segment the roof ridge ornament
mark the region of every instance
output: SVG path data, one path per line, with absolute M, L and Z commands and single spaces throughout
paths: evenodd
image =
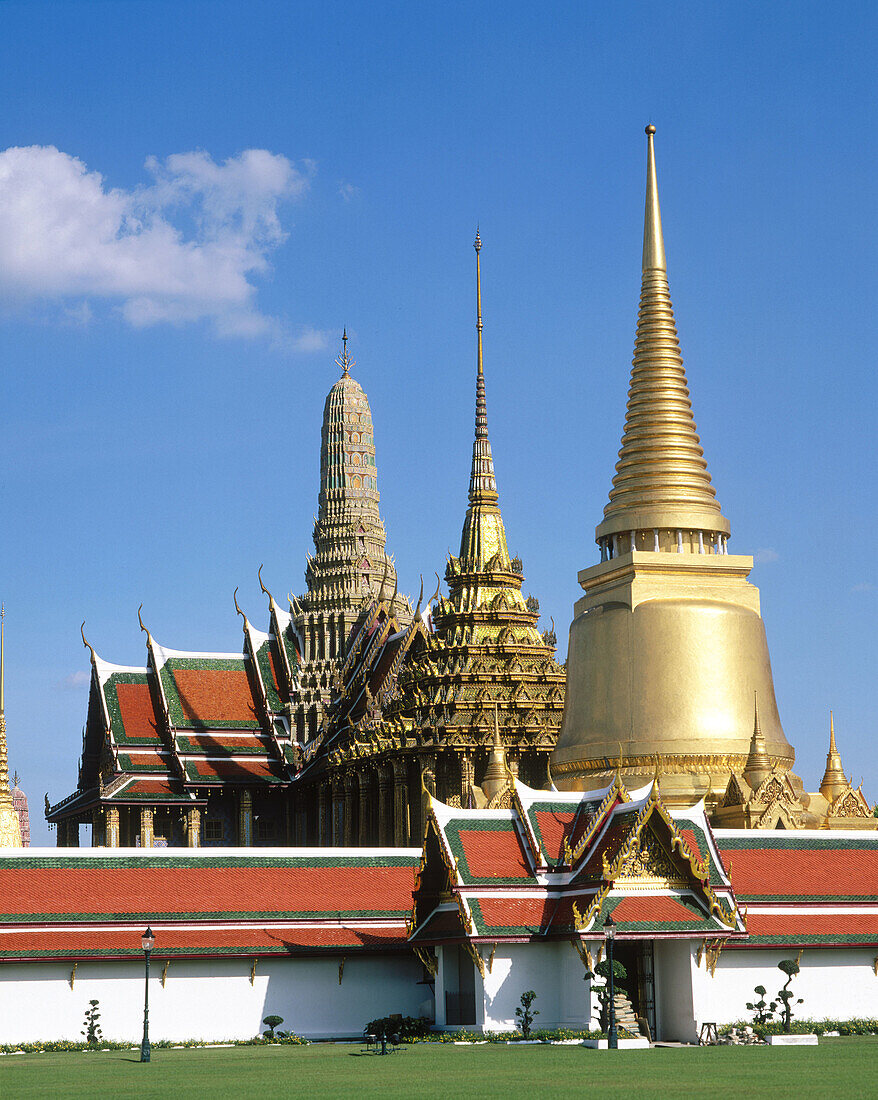
M 143 603 L 141 602 L 138 609 L 138 619 L 141 630 L 147 635 L 148 645 L 153 643 L 152 635 L 148 629 L 144 624 L 141 613 L 142 611 Z
M 239 586 L 236 586 L 233 595 L 234 602 L 237 612 L 242 618 L 244 622 L 244 627 L 245 631 L 248 630 L 250 625 L 247 616 L 238 603 L 237 598 L 237 593 Z
M 342 369 L 342 377 L 350 377 L 350 368 L 356 365 L 356 361 L 351 359 L 348 354 L 347 347 L 348 339 L 345 326 L 343 330 L 343 335 L 342 339 L 343 345 L 343 351 L 335 360 L 336 364 Z

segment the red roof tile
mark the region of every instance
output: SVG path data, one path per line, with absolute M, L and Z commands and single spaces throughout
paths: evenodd
M 276 770 L 270 762 L 255 760 L 215 760 L 197 759 L 186 763 L 187 776 L 192 782 L 196 777 L 230 779 L 246 778 L 269 779 L 277 777 Z
M 612 910 L 612 915 L 617 924 L 638 923 L 648 922 L 665 924 L 680 923 L 691 923 L 696 917 L 691 910 L 672 897 L 659 895 L 642 895 L 623 898 Z
M 254 721 L 258 719 L 246 671 L 234 669 L 221 670 L 185 669 L 176 668 L 173 672 L 184 716 L 187 720 L 210 725 L 210 721 Z
M 0 921 L 12 922 L 20 912 L 58 918 L 88 915 L 165 914 L 252 914 L 262 916 L 275 913 L 372 913 L 407 914 L 411 911 L 413 879 L 411 866 L 344 866 L 331 861 L 329 865 L 286 866 L 280 861 L 274 866 L 255 860 L 252 866 L 240 866 L 237 860 L 210 859 L 196 865 L 184 857 L 176 867 L 173 858 L 152 860 L 121 857 L 94 865 L 85 860 L 77 866 L 51 866 L 58 861 L 48 860 L 44 866 L 29 867 L 24 860 L 0 867 Z
M 819 937 L 862 937 L 863 941 L 872 944 L 878 943 L 878 914 L 843 913 L 839 914 L 804 915 L 795 913 L 781 914 L 765 914 L 751 911 L 746 918 L 746 929 L 752 937 L 788 937 L 791 941 Z
M 462 847 L 471 879 L 521 878 L 531 879 L 531 873 L 515 827 L 503 831 L 460 828 L 459 841 Z
M 205 954 L 279 954 L 311 949 L 403 946 L 408 934 L 403 920 L 390 927 L 329 927 L 316 923 L 306 927 L 276 928 L 237 928 L 203 929 L 157 928 L 153 958 L 161 958 L 170 955 Z M 138 926 L 129 930 L 101 931 L 83 927 L 61 930 L 34 929 L 0 934 L 0 959 L 38 955 L 42 957 L 69 957 L 78 955 L 143 957 L 140 942 L 142 929 Z
M 523 927 L 532 927 L 538 929 L 550 920 L 557 903 L 555 899 L 549 900 L 544 895 L 531 898 L 480 898 L 478 903 L 486 928 Z
M 577 815 L 577 809 L 569 810 L 540 810 L 535 812 L 538 835 L 544 855 L 551 861 L 556 862 L 560 861 L 563 855 L 563 840 L 568 833 Z
M 777 897 L 811 896 L 816 897 L 860 897 L 873 899 L 878 897 L 878 847 L 843 846 L 840 842 L 837 848 L 825 844 L 784 848 L 734 847 L 720 850 L 735 892 L 741 898 L 764 896 Z
M 120 683 L 114 685 L 125 735 L 130 738 L 150 738 L 161 740 L 159 729 L 156 720 L 149 685 L 144 683 Z

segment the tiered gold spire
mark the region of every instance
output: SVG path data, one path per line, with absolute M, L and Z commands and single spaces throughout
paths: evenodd
M 731 530 L 716 499 L 695 425 L 670 296 L 657 186 L 653 136 L 656 128 L 650 124 L 646 129 L 648 149 L 641 294 L 625 426 L 610 497 L 596 535 L 598 541 L 621 533 L 644 532 L 634 549 L 677 549 L 676 531 L 709 533 L 712 539 Z
M 503 520 L 498 505 L 498 496 L 491 447 L 488 433 L 485 385 L 483 364 L 480 280 L 480 257 L 481 241 L 478 228 L 474 244 L 476 255 L 476 291 L 477 365 L 475 427 L 469 494 L 470 504 L 463 529 L 460 552 L 461 568 L 466 571 L 481 570 L 495 554 L 499 555 L 498 567 L 509 569 L 510 563 Z
M 849 789 L 850 785 L 845 775 L 840 756 L 836 744 L 833 714 L 830 710 L 830 742 L 825 771 L 819 787 L 820 792 L 830 803 L 840 794 Z

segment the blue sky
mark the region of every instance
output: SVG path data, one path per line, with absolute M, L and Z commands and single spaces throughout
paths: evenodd
M 373 410 L 383 514 L 404 587 L 414 592 L 458 544 L 468 488 L 475 362 L 472 236 L 480 222 L 489 424 L 510 548 L 524 559 L 527 586 L 556 623 L 563 656 L 579 570 L 597 560 L 592 535 L 606 501 L 622 428 L 639 288 L 646 122 L 653 120 L 672 297 L 705 455 L 738 553 L 754 553 L 782 721 L 808 788 L 822 775 L 831 706 L 845 766 L 878 799 L 871 745 L 876 729 L 876 291 L 874 5 L 453 4 L 6 2 L 0 8 L 0 333 L 3 427 L 1 594 L 7 608 L 7 719 L 10 760 L 31 800 L 35 841 L 44 841 L 43 792 L 54 801 L 74 790 L 89 667 L 78 624 L 104 658 L 124 664 L 144 661 L 137 606 L 158 641 L 176 648 L 239 650 L 233 588 L 256 623 L 265 618 L 256 569 L 278 595 L 300 590 L 317 494 L 320 420 L 343 325 Z

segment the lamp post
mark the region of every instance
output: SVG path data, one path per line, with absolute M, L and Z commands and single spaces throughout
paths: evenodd
M 608 1039 L 608 1049 L 618 1049 L 618 1039 L 615 1012 L 615 995 L 614 972 L 613 949 L 616 930 L 615 924 L 610 913 L 608 913 L 604 923 L 604 930 L 607 947 L 609 978 L 609 1016 Z
M 151 1053 L 148 1032 L 148 1013 L 149 971 L 150 955 L 155 941 L 154 934 L 149 926 L 142 936 L 141 942 L 145 957 L 145 991 L 143 1033 L 140 1062 L 150 1062 Z

